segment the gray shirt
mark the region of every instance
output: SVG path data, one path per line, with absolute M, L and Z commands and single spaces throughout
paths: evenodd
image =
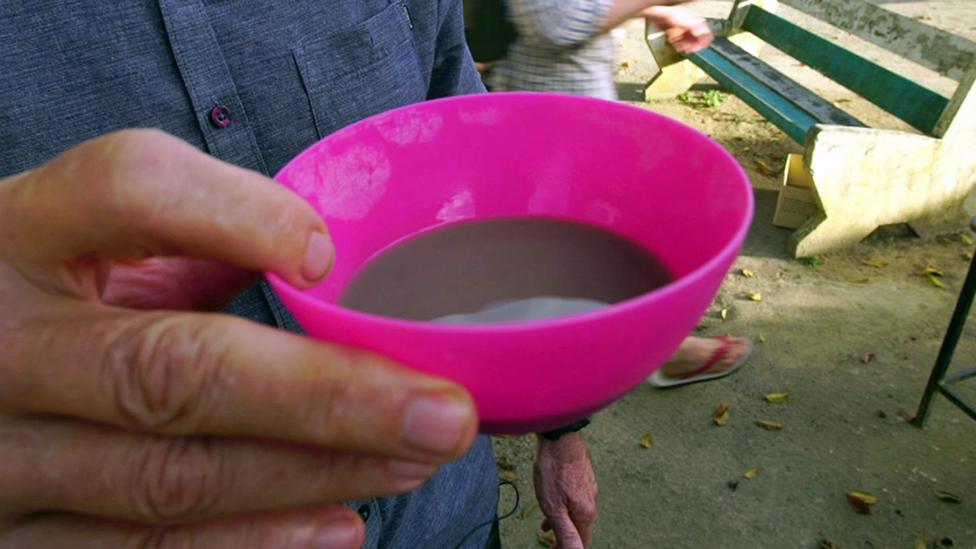
M 0 11 L 0 178 L 38 166 L 62 151 L 86 139 L 129 127 L 159 127 L 222 159 L 270 175 L 315 140 L 368 115 L 424 99 L 483 90 L 464 43 L 460 0 L 256 0 L 233 2 L 213 0 L 94 0 L 66 2 L 57 0 L 3 0 Z M 452 548 L 476 525 L 494 518 L 497 504 L 497 478 L 488 438 L 480 436 L 470 453 L 442 469 L 423 487 L 403 496 L 348 503 L 366 519 L 367 547 Z M 270 290 L 263 284 L 238 298 L 231 311 L 250 318 L 297 331 L 297 326 Z M 486 526 L 468 538 L 465 548 L 483 548 L 490 530 Z
M 602 32 L 602 27 L 612 5 L 612 0 L 506 0 L 508 16 L 518 31 L 518 36 L 510 48 L 506 57 L 492 73 L 491 84 L 497 91 L 544 91 L 565 93 L 613 100 L 617 98 L 613 72 L 614 46 L 611 36 Z

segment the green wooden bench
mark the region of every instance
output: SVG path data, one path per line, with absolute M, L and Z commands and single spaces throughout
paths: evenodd
M 792 239 L 793 252 L 798 258 L 854 244 L 884 223 L 910 222 L 919 229 L 959 218 L 964 199 L 976 183 L 976 91 L 976 43 L 860 0 L 783 0 L 779 1 L 958 82 L 952 97 L 946 97 L 798 25 L 777 14 L 776 0 L 737 0 L 727 20 L 711 22 L 717 38 L 711 47 L 684 60 L 668 47 L 660 31 L 649 26 L 646 40 L 662 72 L 648 87 L 651 94 L 656 86 L 671 94 L 691 85 L 701 70 L 729 90 L 804 147 L 803 166 L 821 210 L 795 232 Z M 773 46 L 909 124 L 915 131 L 875 130 L 760 59 L 757 54 L 763 42 Z

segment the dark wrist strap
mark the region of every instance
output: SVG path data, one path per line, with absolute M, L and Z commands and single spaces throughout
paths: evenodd
M 539 434 L 548 441 L 555 441 L 564 435 L 567 434 L 580 431 L 591 423 L 591 418 L 585 418 L 569 425 Z

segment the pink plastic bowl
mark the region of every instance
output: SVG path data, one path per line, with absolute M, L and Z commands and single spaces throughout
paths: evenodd
M 377 115 L 341 130 L 306 149 L 275 177 L 311 203 L 327 222 L 337 250 L 337 263 L 325 283 L 302 292 L 272 274 L 267 278 L 307 334 L 327 341 L 370 349 L 429 373 L 456 380 L 467 388 L 476 399 L 484 432 L 522 433 L 556 428 L 596 411 L 634 388 L 670 356 L 704 313 L 740 249 L 753 215 L 752 192 L 745 173 L 727 152 L 704 135 L 669 118 L 623 104 L 555 94 L 495 93 L 429 101 Z M 669 267 L 677 280 L 653 292 L 604 309 L 559 319 L 503 324 L 449 325 L 399 320 L 354 312 L 335 305 L 345 286 L 368 260 L 396 241 L 420 231 L 449 222 L 517 215 L 546 216 L 604 226 L 647 247 Z

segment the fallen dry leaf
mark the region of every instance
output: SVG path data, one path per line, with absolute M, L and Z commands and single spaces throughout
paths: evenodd
M 722 308 L 720 312 L 720 318 L 725 321 L 728 317 L 729 312 L 728 308 Z
M 766 336 L 761 332 L 760 331 L 757 335 L 757 341 L 760 343 L 765 343 L 767 340 Z
M 748 269 L 740 269 L 740 272 L 741 276 L 748 278 L 754 278 L 756 274 L 752 271 Z
M 929 273 L 926 276 L 930 283 L 934 286 L 938 288 L 943 288 L 944 286 L 943 282 L 937 277 L 939 276 Z
M 763 298 L 760 292 L 747 292 L 744 294 L 747 299 L 751 301 L 758 302 L 762 301 Z
M 875 355 L 874 353 L 870 352 L 866 353 L 862 356 L 861 361 L 864 365 L 869 363 L 874 359 Z
M 789 397 L 789 392 L 773 392 L 765 395 L 765 400 L 771 403 L 782 403 L 787 401 Z
M 556 542 L 556 537 L 554 531 L 549 531 L 537 533 L 537 542 L 541 545 L 545 547 L 552 547 Z
M 965 252 L 960 255 L 963 259 L 968 261 L 973 259 L 973 253 L 971 252 Z
M 723 402 L 714 410 L 712 415 L 714 424 L 718 426 L 724 426 L 728 423 L 729 419 L 729 405 Z
M 520 520 L 524 520 L 530 518 L 539 508 L 536 502 L 531 502 L 522 509 L 519 515 Z
M 876 504 L 879 501 L 877 497 L 869 493 L 858 491 L 852 491 L 847 493 L 847 498 L 850 503 L 858 513 L 867 514 L 871 513 L 871 506 Z
M 640 439 L 640 446 L 643 448 L 648 449 L 653 446 L 653 439 L 651 433 L 645 433 Z
M 862 264 L 867 266 L 876 268 L 880 269 L 888 266 L 888 262 L 878 259 L 871 259 L 862 261 Z
M 774 431 L 780 431 L 784 429 L 785 425 L 780 422 L 768 420 L 757 420 L 756 423 L 759 426 L 767 430 Z
M 943 236 L 939 237 L 935 240 L 944 247 L 948 247 L 951 245 L 951 241 L 947 237 Z
M 943 490 L 939 490 L 934 493 L 938 499 L 945 502 L 958 504 L 962 503 L 962 499 L 957 495 L 953 493 Z
M 923 534 L 919 534 L 916 539 L 915 546 L 916 549 L 928 549 L 929 548 L 927 537 Z
M 861 285 L 867 284 L 871 281 L 870 280 L 869 278 L 861 278 L 857 279 L 851 279 L 847 281 L 852 284 Z
M 967 246 L 973 246 L 974 242 L 972 238 L 967 234 L 964 233 L 960 235 L 960 239 L 963 244 Z
M 940 277 L 944 276 L 944 272 L 931 266 L 928 266 L 922 270 L 919 274 L 922 276 L 935 276 Z
M 713 421 L 716 426 L 724 426 L 728 424 L 730 417 L 727 411 L 721 415 L 713 418 Z
M 743 477 L 747 479 L 753 479 L 759 476 L 761 472 L 761 468 L 757 467 L 749 470 L 744 473 Z
M 498 473 L 499 479 L 511 482 L 515 482 L 518 478 L 517 473 L 513 470 L 503 469 L 499 469 Z
M 755 160 L 755 166 L 757 170 L 764 175 L 770 175 L 773 171 L 771 167 L 765 162 L 761 160 Z
M 818 549 L 839 549 L 839 546 L 835 543 L 831 541 L 826 539 L 819 540 Z

